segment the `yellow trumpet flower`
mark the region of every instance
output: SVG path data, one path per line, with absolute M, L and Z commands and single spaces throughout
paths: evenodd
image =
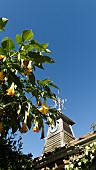
M 40 130 L 38 126 L 38 122 L 36 122 L 34 127 L 31 129 L 35 132 L 39 132 Z
M 30 75 L 30 74 L 32 71 L 32 61 L 29 61 L 29 63 L 26 69 L 25 74 Z
M 7 95 L 14 96 L 15 92 L 14 88 L 15 88 L 14 82 L 13 82 L 9 89 L 5 90 L 7 91 Z
M 28 130 L 26 124 L 27 123 L 23 123 L 21 128 L 20 131 L 22 133 L 26 133 Z
M 46 114 L 50 111 L 49 110 L 50 107 L 43 104 L 41 108 L 38 109 L 42 114 Z
M 4 78 L 3 71 L 1 71 L 0 74 L 0 80 L 3 80 Z
M 21 59 L 21 67 L 24 67 L 28 65 L 29 61 L 27 60 Z
M 6 57 L 2 55 L 0 55 L 0 60 L 1 60 Z

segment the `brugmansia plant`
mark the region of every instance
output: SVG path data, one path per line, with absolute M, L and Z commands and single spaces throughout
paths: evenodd
M 51 123 L 55 121 L 56 114 L 60 114 L 55 109 L 51 109 L 46 103 L 47 98 L 54 99 L 55 101 L 56 97 L 55 94 L 51 91 L 51 87 L 59 88 L 54 84 L 53 85 L 52 81 L 47 78 L 43 80 L 37 80 L 35 75 L 36 67 L 43 69 L 43 64 L 48 63 L 54 63 L 53 59 L 46 55 L 51 53 L 51 52 L 48 48 L 47 50 L 48 44 L 41 44 L 33 39 L 34 35 L 32 31 L 33 30 L 24 30 L 21 34 L 17 34 L 16 37 L 16 43 L 15 43 L 8 37 L 3 38 L 1 42 L 0 49 L 0 132 L 2 137 L 6 137 L 6 134 L 7 136 L 9 130 L 12 130 L 12 133 L 14 133 L 18 130 L 22 133 L 26 133 L 27 131 L 31 129 L 35 132 L 39 132 L 41 129 L 41 138 L 45 137 L 44 136 L 44 123 L 45 121 L 50 119 Z M 5 26 L 8 21 L 8 19 L 4 18 L 0 18 L 0 30 L 3 31 Z

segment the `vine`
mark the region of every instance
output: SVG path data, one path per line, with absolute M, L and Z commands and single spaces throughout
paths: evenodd
M 78 146 L 79 148 L 79 152 L 76 154 L 69 157 L 69 163 L 65 165 L 64 169 L 67 170 L 74 170 L 72 169 L 77 170 L 81 170 L 82 168 L 86 168 L 86 170 L 89 169 L 93 162 L 94 163 L 95 163 L 96 155 L 96 142 L 92 142 L 91 144 L 83 147 Z

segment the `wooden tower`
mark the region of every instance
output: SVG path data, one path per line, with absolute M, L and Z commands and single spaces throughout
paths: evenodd
M 62 147 L 69 143 L 71 140 L 75 139 L 75 137 L 72 129 L 72 125 L 76 123 L 62 113 L 61 116 L 58 117 L 56 121 L 56 126 L 49 126 L 47 134 L 47 137 L 45 139 L 45 143 L 43 153 L 46 153 L 51 152 L 60 147 Z M 61 111 L 61 107 L 64 106 L 64 101 L 66 100 L 61 100 L 59 96 L 57 99 L 57 102 L 59 103 L 55 103 L 55 106 L 58 106 L 58 110 Z

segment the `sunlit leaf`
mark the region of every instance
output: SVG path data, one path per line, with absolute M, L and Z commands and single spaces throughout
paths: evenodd
M 41 51 L 45 52 L 43 51 L 47 52 L 46 47 L 47 49 L 48 43 L 44 44 L 41 44 L 35 40 L 32 40 L 30 44 L 36 49 L 39 51 Z M 50 52 L 51 54 L 51 51 Z
M 26 41 L 31 40 L 34 36 L 33 32 L 31 31 L 33 30 L 24 30 L 22 33 L 22 38 L 23 42 Z
M 47 56 L 43 56 L 39 54 L 41 53 L 31 52 L 29 52 L 28 55 L 30 59 L 31 60 L 35 62 L 46 63 L 54 63 L 54 60 L 51 58 Z
M 17 34 L 16 35 L 16 41 L 19 45 L 20 43 L 21 45 L 22 39 L 21 35 Z
M 48 85 L 51 81 L 52 80 L 46 79 L 42 80 L 37 80 L 38 84 L 42 85 L 45 86 L 43 85 Z
M 1 42 L 2 47 L 8 51 L 13 50 L 15 47 L 14 43 L 10 38 L 6 37 L 4 39 L 3 37 L 2 44 Z
M 4 55 L 5 53 L 4 49 L 1 47 L 0 48 L 0 55 Z

